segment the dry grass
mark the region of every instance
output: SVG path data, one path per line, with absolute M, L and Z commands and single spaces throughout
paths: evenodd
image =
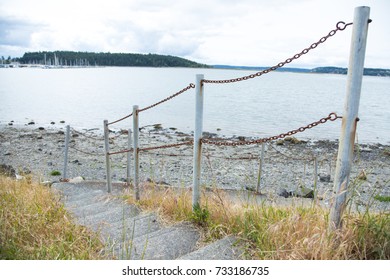
M 71 221 L 70 217 L 63 206 L 47 187 L 27 181 L 16 181 L 12 179 L 0 176 L 0 259 L 99 259 L 102 245 L 97 236 L 89 231 L 84 227 L 76 225 Z
M 288 207 L 280 207 L 263 204 L 233 203 L 227 194 L 219 190 L 210 191 L 202 194 L 202 207 L 193 213 L 191 199 L 191 191 L 184 189 L 160 188 L 147 185 L 140 202 L 135 202 L 132 196 L 128 197 L 128 201 L 132 203 L 138 203 L 142 208 L 155 211 L 159 211 L 161 215 L 171 222 L 175 221 L 190 220 L 202 226 L 205 232 L 205 241 L 211 241 L 227 235 L 233 234 L 239 237 L 245 250 L 245 258 L 252 259 L 302 259 L 306 260 L 353 259 L 390 259 L 390 213 L 374 214 L 367 211 L 363 214 L 349 214 L 344 216 L 344 226 L 341 231 L 330 234 L 328 230 L 328 221 L 329 211 L 314 205 L 307 207 L 292 206 Z

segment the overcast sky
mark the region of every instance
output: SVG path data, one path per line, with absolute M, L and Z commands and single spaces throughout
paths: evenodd
M 33 0 L 0 0 L 0 55 L 18 57 L 27 51 L 49 51 L 60 50 L 110 52 L 152 53 L 176 55 L 202 63 L 259 66 L 271 66 L 290 57 L 328 33 L 338 21 L 353 22 L 354 7 L 365 5 L 371 7 L 370 18 L 374 21 L 370 23 L 365 67 L 390 68 L 390 0 L 384 0 Z M 324 44 L 292 64 L 291 67 L 347 66 L 352 27 L 338 33 Z

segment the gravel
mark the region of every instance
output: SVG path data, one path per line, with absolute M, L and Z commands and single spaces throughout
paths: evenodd
M 318 160 L 317 192 L 322 204 L 329 205 L 332 192 L 338 145 L 337 141 L 298 141 L 294 138 L 289 141 L 280 141 L 265 145 L 265 151 L 260 191 L 268 201 L 280 204 L 293 199 L 279 195 L 289 193 L 299 194 L 301 188 L 313 188 L 315 177 L 313 157 Z M 19 175 L 31 172 L 42 181 L 58 181 L 63 176 L 50 176 L 52 172 L 58 170 L 63 175 L 65 136 L 65 128 L 33 124 L 24 126 L 18 125 L 0 124 L 0 164 L 12 166 Z M 202 161 L 202 184 L 206 186 L 237 190 L 255 190 L 258 180 L 259 160 L 261 152 L 261 145 L 231 147 L 204 145 Z M 358 144 L 356 148 L 351 174 L 353 207 L 363 211 L 367 207 L 382 211 L 390 211 L 390 203 L 380 202 L 374 199 L 374 195 L 390 196 L 390 146 L 379 144 Z M 140 182 L 152 181 L 178 187 L 192 187 L 192 146 L 183 145 L 178 147 L 140 152 Z M 80 176 L 87 180 L 106 180 L 103 134 L 100 129 L 81 129 L 77 131 L 71 129 L 71 140 L 68 159 L 68 178 Z M 173 128 L 165 129 L 158 126 L 149 126 L 140 129 L 140 147 L 160 146 L 168 144 L 184 142 L 192 139 L 192 135 L 180 132 Z M 127 154 L 111 155 L 112 175 L 113 181 L 126 181 Z M 127 148 L 127 132 L 118 130 L 110 133 L 110 151 L 119 151 Z M 218 138 L 214 133 L 206 136 Z M 309 197 L 303 201 L 312 201 Z

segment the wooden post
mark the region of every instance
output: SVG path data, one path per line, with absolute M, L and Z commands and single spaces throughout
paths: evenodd
M 363 74 L 366 45 L 368 30 L 370 7 L 357 7 L 354 14 L 353 29 L 351 44 L 350 57 L 348 70 L 346 98 L 344 108 L 344 112 L 342 122 L 342 126 L 339 144 L 334 183 L 334 196 L 330 213 L 329 230 L 333 231 L 342 227 L 342 217 L 346 204 L 346 200 L 348 191 L 349 179 L 353 157 L 354 144 L 361 90 L 362 78 Z
M 111 193 L 112 189 L 111 174 L 111 168 L 109 150 L 110 152 L 109 145 L 109 136 L 108 121 L 106 120 L 104 120 L 104 131 L 105 149 L 106 167 L 106 173 L 107 185 L 108 193 Z
M 68 124 L 66 127 L 65 141 L 64 156 L 64 161 L 63 178 L 66 179 L 67 179 L 67 174 L 68 156 L 69 145 L 70 135 L 70 127 Z
M 314 196 L 314 201 L 318 200 L 317 199 L 318 190 L 317 192 L 318 177 L 318 159 L 316 156 L 314 159 L 314 190 L 313 188 Z
M 134 167 L 134 184 L 135 194 L 136 200 L 140 200 L 139 179 L 139 127 L 139 123 L 138 108 L 140 108 L 136 105 L 134 105 L 133 108 L 133 137 Z
M 258 176 L 256 192 L 259 194 L 260 194 L 261 183 L 261 179 L 263 171 L 264 154 L 265 143 L 263 142 L 261 145 L 261 156 L 259 164 Z
M 131 141 L 132 135 L 132 130 L 130 129 L 128 129 L 128 148 L 129 152 L 127 152 L 127 182 L 129 186 L 131 182 L 131 155 L 130 151 L 132 147 L 132 139 Z
M 193 165 L 193 190 L 192 203 L 193 209 L 199 208 L 200 203 L 200 188 L 201 168 L 202 146 L 202 142 L 201 142 L 203 130 L 203 86 L 202 81 L 204 77 L 201 73 L 196 76 L 196 91 L 195 114 L 195 125 L 193 149 L 194 154 Z

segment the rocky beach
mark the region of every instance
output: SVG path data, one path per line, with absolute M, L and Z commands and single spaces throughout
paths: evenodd
M 316 141 L 301 141 L 296 138 L 288 138 L 265 144 L 260 189 L 263 198 L 273 203 L 282 204 L 292 200 L 291 196 L 307 197 L 300 200 L 311 202 L 314 192 L 321 204 L 329 205 L 332 192 L 338 145 L 337 141 L 320 140 Z M 38 180 L 54 182 L 62 179 L 64 166 L 65 124 L 17 124 L 11 123 L 0 123 L 0 163 L 3 169 L 12 169 L 20 176 L 30 173 Z M 261 145 L 240 146 L 236 147 L 208 145 L 204 144 L 202 162 L 202 185 L 209 188 L 218 188 L 241 191 L 250 193 L 257 188 L 261 150 Z M 367 207 L 382 211 L 390 211 L 390 203 L 380 201 L 374 197 L 390 197 L 390 146 L 379 144 L 356 144 L 354 161 L 351 174 L 353 206 L 363 211 Z M 192 187 L 192 145 L 181 145 L 181 146 L 140 152 L 140 182 L 154 182 L 162 185 L 178 187 Z M 80 176 L 86 180 L 106 180 L 104 143 L 102 129 L 95 128 L 75 130 L 71 128 L 67 174 L 68 179 Z M 157 124 L 140 128 L 140 148 L 187 142 L 192 139 L 192 135 L 178 131 L 174 128 L 164 128 Z M 127 157 L 125 153 L 111 156 L 112 180 L 126 182 L 127 166 Z M 110 151 L 119 151 L 128 148 L 127 130 L 112 130 L 110 134 Z M 240 137 L 219 140 L 235 141 L 249 140 L 241 135 Z M 205 133 L 204 137 L 219 139 L 217 134 Z M 315 158 L 317 162 L 317 176 L 315 170 Z

